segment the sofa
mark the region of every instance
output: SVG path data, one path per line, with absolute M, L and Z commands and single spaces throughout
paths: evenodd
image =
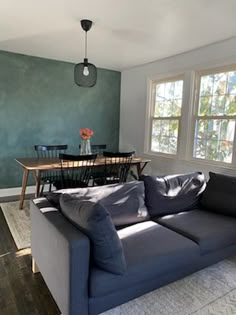
M 98 314 L 208 266 L 236 253 L 236 177 L 211 173 L 207 184 L 201 171 L 189 174 L 164 176 L 143 176 L 142 180 L 128 183 L 89 188 L 69 189 L 53 192 L 46 198 L 39 198 L 32 200 L 30 206 L 32 255 L 34 264 L 41 273 L 60 310 L 63 315 L 93 315 Z

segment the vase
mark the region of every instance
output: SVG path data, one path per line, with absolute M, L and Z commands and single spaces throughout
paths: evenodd
M 85 139 L 81 139 L 80 154 L 81 155 L 87 155 L 92 154 L 91 149 L 90 139 L 84 140 Z

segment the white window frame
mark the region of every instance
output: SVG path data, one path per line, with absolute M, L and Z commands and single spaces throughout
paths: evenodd
M 158 79 L 150 79 L 148 83 L 149 87 L 148 91 L 149 91 L 148 95 L 147 104 L 147 109 L 146 118 L 147 116 L 146 125 L 145 148 L 145 153 L 153 155 L 166 157 L 171 158 L 175 158 L 179 157 L 180 145 L 181 123 L 183 111 L 183 105 L 184 91 L 185 81 L 184 74 L 179 74 L 177 75 L 169 76 L 164 78 Z M 159 84 L 171 82 L 179 81 L 182 80 L 183 82 L 183 86 L 181 112 L 180 116 L 162 117 L 156 118 L 154 117 L 155 103 L 155 86 Z M 178 120 L 179 122 L 178 134 L 177 139 L 177 149 L 176 154 L 159 152 L 151 150 L 153 120 L 161 120 L 163 119 Z
M 199 116 L 198 113 L 200 90 L 201 77 L 206 75 L 215 74 L 223 72 L 236 71 L 236 64 L 232 65 L 228 65 L 215 68 L 209 68 L 204 70 L 196 71 L 195 74 L 195 85 L 194 83 L 195 94 L 193 108 L 193 115 L 191 121 L 191 135 L 192 133 L 191 140 L 191 147 L 188 148 L 191 149 L 191 160 L 193 161 L 202 163 L 206 165 L 211 165 L 221 167 L 231 168 L 235 168 L 236 162 L 236 124 L 235 126 L 232 157 L 232 162 L 230 163 L 220 161 L 216 161 L 202 158 L 198 158 L 193 156 L 194 152 L 194 141 L 195 129 L 196 121 L 199 119 L 204 119 L 208 120 L 203 116 Z M 214 119 L 214 118 L 219 119 L 235 119 L 236 121 L 236 115 L 234 116 L 208 116 L 208 119 Z

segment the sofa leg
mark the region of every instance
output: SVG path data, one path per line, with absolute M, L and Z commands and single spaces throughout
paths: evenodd
M 32 256 L 32 271 L 34 274 L 39 273 L 39 271 L 38 267 L 34 258 Z

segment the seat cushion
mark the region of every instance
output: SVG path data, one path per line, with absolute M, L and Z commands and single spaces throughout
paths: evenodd
M 195 172 L 195 173 L 179 175 L 170 175 L 161 177 L 151 176 L 144 176 L 143 178 L 145 186 L 145 202 L 149 212 L 151 216 L 159 216 L 171 214 L 193 209 L 195 208 L 199 201 L 200 194 L 201 194 L 205 187 L 205 181 L 203 173 L 199 172 Z
M 63 194 L 60 198 L 61 211 L 65 216 L 68 219 L 83 232 L 89 237 L 92 245 L 91 247 L 92 253 L 91 258 L 93 263 L 105 270 L 117 274 L 123 274 L 126 270 L 126 265 L 122 245 L 111 219 L 109 212 L 100 204 L 91 200 L 85 200 L 77 198 L 68 194 Z
M 227 215 L 231 215 L 236 217 L 236 177 L 228 176 L 220 174 L 209 172 L 209 177 L 210 177 L 205 190 L 202 195 L 201 204 L 207 210 Z
M 164 273 L 173 272 L 177 269 L 196 260 L 197 257 L 200 257 L 200 253 L 199 246 L 190 240 L 152 221 L 146 221 L 148 222 L 139 223 L 121 230 L 118 233 L 123 245 L 127 267 L 127 272 L 121 276 L 109 273 L 97 268 L 92 268 L 90 275 L 90 296 L 103 296 L 115 291 L 132 286 L 146 280 L 152 279 Z
M 181 213 L 167 216 L 161 218 L 153 219 L 157 222 L 187 237 L 195 242 L 199 245 L 201 250 L 201 254 L 206 254 L 210 252 L 222 249 L 228 246 L 236 244 L 236 218 L 231 217 L 200 210 L 196 209 L 191 211 Z

